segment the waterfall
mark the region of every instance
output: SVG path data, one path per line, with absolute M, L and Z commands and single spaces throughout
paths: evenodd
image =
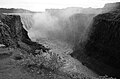
M 24 28 L 28 31 L 29 29 L 33 27 L 34 23 L 33 16 L 35 14 L 30 13 L 26 13 L 24 14 L 20 14 L 22 23 Z
M 43 43 L 43 39 L 46 44 L 46 42 L 48 43 L 49 41 L 49 44 L 53 44 L 54 43 L 56 48 L 57 46 L 58 48 L 58 44 L 60 47 L 65 47 L 66 50 L 66 46 L 68 48 L 73 48 L 77 46 L 78 46 L 79 42 L 81 42 L 81 40 L 84 40 L 85 36 L 84 36 L 85 31 L 90 24 L 92 20 L 92 18 L 96 15 L 92 14 L 87 14 L 75 13 L 72 15 L 71 15 L 68 17 L 67 18 L 66 15 L 61 14 L 61 16 L 57 15 L 58 14 L 54 15 L 51 15 L 51 13 L 45 12 L 46 13 L 42 12 L 44 13 L 34 13 L 34 14 L 32 13 L 20 14 L 22 23 L 23 23 L 23 27 L 28 31 L 28 34 L 32 41 L 37 41 L 35 42 Z M 65 16 L 64 18 L 63 16 L 64 16 Z

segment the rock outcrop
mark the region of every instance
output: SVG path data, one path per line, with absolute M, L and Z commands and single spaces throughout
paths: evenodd
M 120 59 L 120 26 L 120 11 L 116 5 L 114 3 L 114 10 L 101 14 L 100 14 L 95 17 L 94 17 L 92 25 L 91 24 L 87 40 L 83 43 L 80 43 L 79 46 L 82 49 L 75 50 L 71 55 L 81 61 L 83 60 L 88 67 L 90 67 L 101 75 L 107 75 L 115 77 L 120 77 Z M 82 60 L 81 58 L 83 54 L 83 57 L 85 54 L 85 57 L 84 56 Z M 88 61 L 87 58 L 88 57 L 89 60 Z M 116 6 L 117 8 L 115 11 Z M 120 3 L 115 3 L 118 4 Z M 89 64 L 92 63 L 91 65 Z
M 35 43 L 37 42 L 32 42 L 28 35 L 26 30 L 23 28 L 23 23 L 22 25 L 21 19 L 19 15 L 6 15 L 0 14 L 0 43 L 5 45 L 7 47 L 11 47 L 15 48 L 19 47 L 24 49 L 30 52 L 36 51 L 34 50 L 37 49 L 42 49 L 43 51 L 47 50 L 45 47 L 40 44 Z

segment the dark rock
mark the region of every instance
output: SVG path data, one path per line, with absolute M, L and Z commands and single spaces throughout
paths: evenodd
M 21 19 L 19 15 L 6 15 L 0 14 L 0 43 L 6 45 L 8 47 L 18 48 L 18 47 L 23 49 L 29 52 L 33 52 L 37 49 L 43 49 L 41 50 L 45 51 L 48 49 L 46 48 L 40 44 L 35 43 L 37 42 L 32 42 L 28 35 L 27 31 L 23 28 L 23 23 L 22 25 Z
M 119 29 L 120 22 L 119 18 L 120 16 L 119 14 L 120 10 L 119 12 L 114 14 L 114 10 L 113 12 L 109 13 L 102 14 L 95 17 L 94 20 L 91 30 L 91 34 L 90 35 L 89 40 L 87 40 L 87 42 L 85 46 L 85 53 L 90 56 L 94 56 L 97 60 L 98 59 L 103 62 L 113 67 L 120 69 L 120 64 L 119 66 L 120 60 L 120 39 L 119 41 L 120 37 L 120 33 L 119 31 L 120 27 Z
M 116 10 L 101 14 L 100 14 L 95 17 L 94 16 L 93 22 L 90 28 L 89 34 L 87 39 L 83 44 L 83 42 L 79 44 L 80 49 L 74 50 L 74 52 L 70 55 L 76 58 L 81 61 L 84 60 L 83 63 L 85 62 L 86 65 L 91 66 L 92 69 L 96 72 L 101 75 L 105 75 L 105 74 L 113 77 L 117 77 L 120 78 L 120 60 L 120 10 L 117 10 L 116 8 Z M 83 58 L 80 57 L 84 56 L 83 57 Z M 88 56 L 88 61 L 87 59 Z M 90 64 L 91 63 L 93 64 Z

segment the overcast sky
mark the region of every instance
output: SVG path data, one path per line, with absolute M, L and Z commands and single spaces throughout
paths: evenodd
M 0 0 L 0 8 L 22 8 L 34 11 L 44 11 L 46 9 L 55 8 L 59 8 L 74 7 L 90 7 L 99 8 L 104 6 L 105 4 L 105 3 L 120 2 L 120 0 Z

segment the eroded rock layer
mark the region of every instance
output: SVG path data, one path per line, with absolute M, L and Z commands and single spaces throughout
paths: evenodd
M 31 40 L 28 35 L 26 30 L 23 28 L 23 24 L 22 23 L 19 15 L 5 15 L 1 14 L 0 17 L 0 22 L 1 20 L 0 25 L 0 36 L 1 40 L 0 38 L 0 43 L 6 45 L 7 47 L 11 46 L 9 47 L 20 47 L 25 49 L 29 51 L 34 51 L 36 49 L 43 49 L 45 52 L 45 47 L 41 45 L 31 41 Z

